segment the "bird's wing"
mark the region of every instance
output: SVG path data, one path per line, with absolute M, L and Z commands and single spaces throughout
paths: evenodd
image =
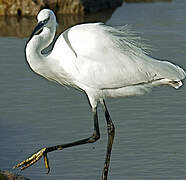
M 84 24 L 72 27 L 66 32 L 63 36 L 69 48 L 76 59 L 74 63 L 78 70 L 79 74 L 74 74 L 74 78 L 79 82 L 88 86 L 100 89 L 111 89 L 135 85 L 137 84 L 146 83 L 172 76 L 175 78 L 174 75 L 177 74 L 177 67 L 167 62 L 156 61 L 145 54 L 142 48 L 143 44 L 137 43 L 136 38 L 127 28 L 120 30 L 114 28 L 103 24 L 97 23 L 91 23 L 89 24 Z

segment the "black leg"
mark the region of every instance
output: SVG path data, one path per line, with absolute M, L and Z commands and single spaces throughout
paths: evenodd
M 15 166 L 15 168 L 20 167 L 21 167 L 21 171 L 22 170 L 30 166 L 36 162 L 43 156 L 44 158 L 45 166 L 48 170 L 48 174 L 50 170 L 49 163 L 47 156 L 47 153 L 58 150 L 62 150 L 62 149 L 71 147 L 88 143 L 93 143 L 97 141 L 100 137 L 100 134 L 98 120 L 97 111 L 97 107 L 92 109 L 93 113 L 94 125 L 94 130 L 93 135 L 88 138 L 83 139 L 81 140 L 70 143 L 58 145 L 44 148 L 35 153 L 31 156 L 25 160 Z
M 100 137 L 99 125 L 98 122 L 97 109 L 96 107 L 95 110 L 93 110 L 94 127 L 94 130 L 93 135 L 88 138 L 77 141 L 70 143 L 60 145 L 49 147 L 47 148 L 47 152 L 49 152 L 57 150 L 61 150 L 65 148 L 71 147 L 84 144 L 89 143 L 93 143 L 97 141 Z
M 111 154 L 113 141 L 114 141 L 115 129 L 114 125 L 111 119 L 107 108 L 104 100 L 103 99 L 102 104 L 104 108 L 106 121 L 107 123 L 108 141 L 107 148 L 106 157 L 104 165 L 104 168 L 102 174 L 102 180 L 107 180 L 108 173 L 110 161 Z

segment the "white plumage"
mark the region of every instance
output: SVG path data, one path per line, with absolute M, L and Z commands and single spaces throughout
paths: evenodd
M 46 56 L 41 54 L 41 50 L 48 46 L 53 40 L 55 33 L 57 23 L 54 14 L 48 10 L 42 10 L 38 16 L 38 21 L 41 21 L 49 17 L 51 18 L 45 26 L 40 34 L 34 35 L 27 45 L 26 50 L 27 59 L 32 69 L 37 73 L 51 80 L 56 81 L 61 84 L 69 85 L 84 90 L 87 94 L 93 100 L 92 104 L 94 104 L 104 97 L 113 97 L 135 95 L 142 94 L 154 86 L 164 84 L 171 85 L 177 89 L 181 84 L 181 82 L 179 82 L 185 78 L 185 72 L 179 67 L 168 62 L 156 60 L 148 56 L 142 48 L 147 48 L 141 44 L 140 44 L 137 38 L 130 31 L 126 25 L 124 28 L 118 29 L 99 23 L 92 23 L 77 25 L 67 30 L 59 36 L 50 54 Z
M 120 97 L 136 95 L 140 95 L 150 91 L 152 87 L 162 85 L 169 85 L 178 88 L 182 85 L 181 81 L 185 78 L 186 74 L 182 68 L 167 61 L 160 61 L 151 57 L 145 52 L 146 46 L 138 41 L 139 38 L 134 35 L 127 26 L 120 28 L 116 28 L 100 23 L 90 23 L 78 25 L 70 28 L 61 34 L 56 41 L 52 50 L 49 54 L 42 54 L 42 50 L 51 44 L 55 35 L 57 22 L 54 14 L 51 10 L 45 9 L 38 14 L 38 25 L 34 31 L 26 47 L 26 58 L 31 68 L 37 73 L 50 80 L 55 81 L 63 85 L 68 85 L 83 90 L 88 97 L 94 113 L 98 102 L 100 102 L 104 105 L 106 114 L 108 112 L 103 101 L 105 97 Z M 106 118 L 109 121 L 108 115 Z

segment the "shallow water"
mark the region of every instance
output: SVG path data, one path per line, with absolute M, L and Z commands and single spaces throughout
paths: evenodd
M 12 171 L 14 165 L 42 147 L 64 143 L 86 137 L 92 134 L 93 121 L 87 100 L 85 95 L 78 91 L 70 88 L 65 88 L 44 79 L 34 74 L 28 67 L 24 57 L 24 47 L 26 42 L 26 38 L 21 39 L 17 37 L 0 37 L 0 131 L 0 138 L 1 142 L 0 155 L 0 169 Z M 125 179 L 130 180 L 140 180 L 151 179 L 155 180 L 186 179 L 186 120 L 185 116 L 186 112 L 186 86 L 178 90 L 169 87 L 154 88 L 153 92 L 144 96 L 121 99 L 110 99 L 106 101 L 112 118 L 116 127 L 116 135 L 112 153 L 111 166 L 108 179 L 121 180 Z M 168 59 L 186 69 L 186 20 L 186 1 L 177 0 L 170 3 L 157 3 L 125 4 L 114 11 L 111 17 L 107 20 L 107 24 L 117 25 L 122 24 L 131 24 L 134 30 L 141 32 L 141 36 L 156 50 L 150 53 L 153 56 L 164 59 Z M 24 171 L 20 173 L 34 180 L 50 179 L 61 180 L 82 180 L 87 179 L 91 180 L 100 179 L 105 156 L 106 144 L 106 123 L 100 106 L 99 114 L 99 118 L 101 133 L 101 139 L 96 143 L 72 148 L 61 151 L 50 153 L 48 156 L 50 161 L 51 173 L 47 176 L 42 158 L 38 163 Z M 17 169 L 12 172 L 19 172 Z

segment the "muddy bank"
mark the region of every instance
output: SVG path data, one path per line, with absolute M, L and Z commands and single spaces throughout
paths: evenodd
M 1 16 L 0 19 L 0 27 L 1 31 L 0 32 L 0 36 L 7 37 L 18 37 L 22 38 L 29 37 L 37 23 L 36 18 L 37 17 L 21 17 L 13 16 L 9 17 L 5 16 Z M 61 33 L 62 32 L 71 26 L 82 23 L 89 22 L 106 22 L 112 15 L 115 9 L 108 9 L 103 11 L 95 13 L 90 13 L 87 15 L 62 15 L 58 14 L 57 16 L 57 20 L 59 25 L 57 28 L 57 34 Z
M 103 9 L 113 8 L 119 6 L 123 3 L 123 0 L 98 0 L 100 1 L 92 0 L 23 0 L 0 0 L 0 15 L 3 16 L 33 16 L 37 15 L 39 11 L 43 8 L 48 8 L 52 9 L 55 13 L 62 14 L 82 14 L 99 11 Z
M 0 169 L 0 180 L 28 180 L 30 179 L 21 176 L 17 174 L 12 173 L 7 171 L 1 171 Z

